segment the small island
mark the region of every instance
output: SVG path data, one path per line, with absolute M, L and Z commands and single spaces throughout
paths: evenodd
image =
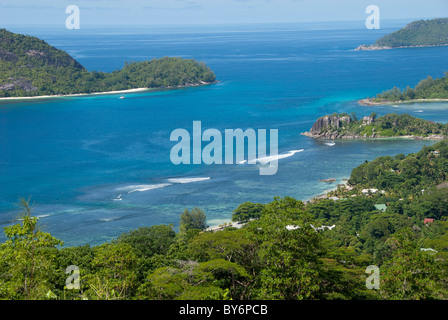
M 353 113 L 351 115 L 344 113 L 336 114 L 321 117 L 315 122 L 310 131 L 301 134 L 312 138 L 329 139 L 333 140 L 340 139 L 367 139 L 390 138 L 406 138 L 417 139 L 440 140 L 448 138 L 448 125 L 425 120 L 405 114 L 400 115 L 393 113 L 378 117 L 376 113 L 373 113 L 360 119 Z
M 406 87 L 404 90 L 397 87 L 383 92 L 376 95 L 376 97 L 363 99 L 359 100 L 358 103 L 364 106 L 373 106 L 393 103 L 414 102 L 427 102 L 448 101 L 448 72 L 445 72 L 445 76 L 434 80 L 430 75 L 425 79 L 421 80 L 415 88 Z
M 176 57 L 164 57 L 150 61 L 126 62 L 123 68 L 109 73 L 86 70 L 83 66 L 63 50 L 58 49 L 35 37 L 13 33 L 0 28 L 0 97 L 29 97 L 50 96 L 112 92 L 145 88 L 171 88 L 197 86 L 211 84 L 216 82 L 215 74 L 204 63 L 193 60 Z
M 403 28 L 390 34 L 384 36 L 380 38 L 372 45 L 362 45 L 356 48 L 357 51 L 374 50 L 379 50 L 401 48 L 421 47 L 440 46 L 444 46 L 448 45 L 448 18 L 438 18 L 440 19 L 424 20 L 420 20 L 410 23 Z

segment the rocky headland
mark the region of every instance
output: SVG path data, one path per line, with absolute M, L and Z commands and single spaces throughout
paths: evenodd
M 394 114 L 387 114 L 380 118 L 374 113 L 359 119 L 354 114 L 350 115 L 344 113 L 338 114 L 328 115 L 318 118 L 310 130 L 301 134 L 312 138 L 336 140 L 337 139 L 367 139 L 390 138 L 406 138 L 417 139 L 440 140 L 448 138 L 448 125 L 436 123 L 418 118 L 405 114 L 400 115 Z

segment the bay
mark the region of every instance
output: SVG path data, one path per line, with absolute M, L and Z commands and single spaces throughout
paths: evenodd
M 20 210 L 16 205 L 21 196 L 35 201 L 34 214 L 40 217 L 41 228 L 64 241 L 66 245 L 99 244 L 137 227 L 172 223 L 177 226 L 180 212 L 198 206 L 206 211 L 208 225 L 217 225 L 229 220 L 235 207 L 246 201 L 267 203 L 277 196 L 291 196 L 304 201 L 323 193 L 349 177 L 351 170 L 365 161 L 381 156 L 415 152 L 435 141 L 393 140 L 357 141 L 339 141 L 333 146 L 299 135 L 309 129 L 318 117 L 336 112 L 356 112 L 359 117 L 375 112 L 381 115 L 391 112 L 406 113 L 430 120 L 446 123 L 448 119 L 448 103 L 390 105 L 372 108 L 359 106 L 357 100 L 396 86 L 414 86 L 426 76 L 441 77 L 448 68 L 448 47 L 438 47 L 356 52 L 352 50 L 362 43 L 373 43 L 375 39 L 404 25 L 403 21 L 388 21 L 381 30 L 367 30 L 361 22 L 193 27 L 169 27 L 81 29 L 79 33 L 56 29 L 11 29 L 11 31 L 36 35 L 56 47 L 65 50 L 88 69 L 108 72 L 122 67 L 125 61 L 137 61 L 166 56 L 178 56 L 205 61 L 217 75 L 218 84 L 201 87 L 125 94 L 126 99 L 119 99 L 120 94 L 25 101 L 0 101 L 0 228 L 15 221 Z M 203 129 L 279 129 L 279 153 L 301 149 L 305 150 L 280 160 L 277 175 L 260 177 L 258 167 L 249 165 L 173 165 L 170 160 L 170 133 L 177 128 L 192 130 L 193 121 L 201 121 Z M 318 182 L 328 178 L 336 178 L 334 183 Z

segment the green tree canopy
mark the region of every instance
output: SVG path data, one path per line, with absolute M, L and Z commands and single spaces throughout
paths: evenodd
M 56 257 L 56 246 L 63 245 L 63 242 L 57 239 L 50 234 L 39 230 L 37 217 L 32 216 L 31 211 L 31 207 L 28 201 L 22 198 L 21 203 L 23 210 L 20 216 L 20 223 L 5 227 L 4 231 L 7 238 L 6 242 L 0 245 L 1 268 L 0 281 L 0 297 L 8 299 L 43 299 L 46 293 L 53 288 L 46 280 L 50 274 L 56 272 L 53 262 Z
M 184 232 L 189 231 L 187 230 L 197 229 L 201 231 L 206 229 L 207 228 L 206 223 L 206 216 L 203 210 L 199 208 L 195 207 L 190 211 L 187 209 L 183 210 L 185 211 L 180 215 L 180 230 Z

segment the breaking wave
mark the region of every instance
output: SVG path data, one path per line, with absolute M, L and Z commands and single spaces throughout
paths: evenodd
M 196 182 L 204 181 L 212 179 L 209 177 L 192 177 L 190 178 L 173 178 L 167 179 L 168 182 L 173 183 L 178 183 L 182 184 Z
M 257 157 L 256 162 L 263 164 L 269 163 L 269 162 L 278 160 L 290 157 L 297 153 L 305 151 L 303 150 L 305 149 L 302 149 L 298 150 L 293 150 L 286 152 L 288 153 L 277 155 L 269 156 L 258 158 Z M 243 164 L 247 162 L 247 160 L 242 160 L 244 161 L 239 161 L 238 164 Z

